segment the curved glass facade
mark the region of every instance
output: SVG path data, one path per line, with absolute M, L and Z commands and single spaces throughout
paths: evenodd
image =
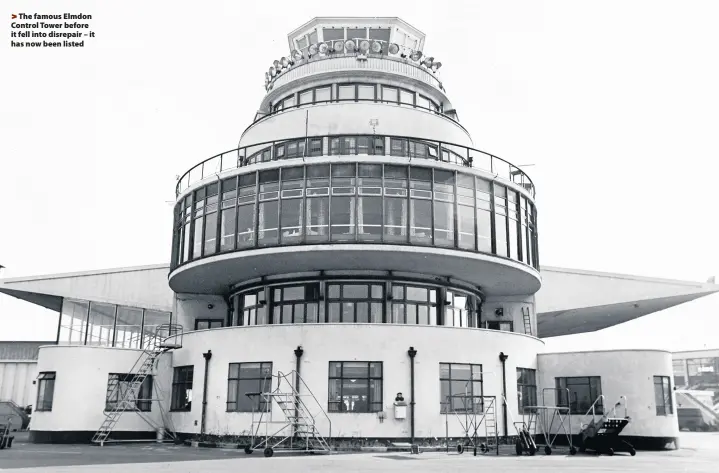
M 274 246 L 333 243 L 357 243 L 425 245 L 492 254 L 524 263 L 538 269 L 536 211 L 533 202 L 522 193 L 506 186 L 465 173 L 419 166 L 360 163 L 337 163 L 295 166 L 254 172 L 212 182 L 188 194 L 176 205 L 173 237 L 172 270 L 188 262 L 219 253 Z
M 467 291 L 447 286 L 394 279 L 367 279 L 336 279 L 314 280 L 282 284 L 254 286 L 235 293 L 231 296 L 231 306 L 228 324 L 234 326 L 315 323 L 376 323 L 445 326 L 478 328 L 489 326 L 480 319 L 481 298 Z

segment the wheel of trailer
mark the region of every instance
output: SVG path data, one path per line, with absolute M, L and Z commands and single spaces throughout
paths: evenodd
M 635 456 L 636 455 L 636 451 L 633 447 L 631 448 L 630 448 L 629 452 L 631 456 Z
M 606 453 L 608 454 L 606 455 L 613 456 L 614 454 L 614 450 L 613 448 L 609 448 Z
M 272 457 L 274 453 L 273 449 L 270 447 L 268 447 L 264 449 L 264 453 L 263 451 L 265 457 Z
M 488 451 L 488 447 L 483 443 L 481 444 L 480 445 L 480 450 L 482 453 L 486 453 Z
M 530 456 L 534 456 L 536 452 L 536 447 L 534 445 L 530 445 L 529 448 L 529 454 Z
M 458 454 L 462 454 L 464 451 L 464 446 L 462 444 L 458 444 L 456 449 Z
M 253 453 L 253 448 L 252 450 L 251 446 L 245 446 L 244 451 L 248 455 Z
M 523 451 L 523 446 L 521 440 L 518 439 L 515 444 L 515 450 L 517 455 L 522 455 Z
M 547 446 L 544 447 L 544 453 L 547 455 L 551 455 L 552 451 L 551 447 L 547 445 Z
M 577 449 L 576 448 L 572 446 L 570 449 L 570 455 L 575 455 L 577 453 Z

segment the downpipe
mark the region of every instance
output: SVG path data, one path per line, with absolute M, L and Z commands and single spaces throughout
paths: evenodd
M 207 403 L 208 377 L 210 359 L 212 358 L 212 353 L 209 349 L 208 352 L 202 354 L 205 361 L 204 381 L 203 390 L 202 411 L 201 418 L 201 435 L 205 434 Z
M 304 352 L 303 348 L 299 346 L 293 351 L 296 357 L 295 380 L 295 389 L 296 393 L 294 403 L 295 401 L 294 418 L 295 421 L 293 425 L 293 437 L 296 436 L 297 426 L 298 428 L 298 422 L 300 395 L 300 380 L 301 358 Z
M 504 434 L 503 436 L 506 444 L 508 440 L 508 427 L 507 410 L 508 408 L 506 398 L 507 400 L 506 375 L 506 365 L 505 363 L 508 358 L 508 355 L 506 355 L 502 352 L 499 353 L 499 359 L 502 364 L 502 371 L 503 405 L 503 420 Z
M 411 444 L 411 449 L 412 453 L 418 453 L 415 448 L 415 383 L 414 364 L 414 360 L 418 350 L 411 346 L 407 352 L 410 359 L 410 366 L 411 370 L 410 377 L 411 384 L 410 401 L 410 422 Z

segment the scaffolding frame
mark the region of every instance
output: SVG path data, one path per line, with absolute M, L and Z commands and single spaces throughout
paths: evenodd
M 452 395 L 446 396 L 445 418 L 445 441 L 449 452 L 449 418 L 451 413 L 456 417 L 463 431 L 464 435 L 456 447 L 457 453 L 461 454 L 467 447 L 472 447 L 475 454 L 477 449 L 484 454 L 488 453 L 493 449 L 499 455 L 499 443 L 496 414 L 497 396 L 474 395 L 470 393 L 471 382 L 479 381 L 471 374 L 470 379 L 465 382 L 465 395 Z M 482 392 L 484 392 L 484 381 L 485 375 L 496 375 L 492 372 L 480 372 L 480 381 L 482 385 Z M 455 399 L 462 399 L 460 411 L 455 410 Z M 482 426 L 484 429 L 484 436 L 478 435 Z M 480 442 L 481 438 L 485 438 L 485 442 Z M 479 411 L 475 406 L 480 405 Z M 494 440 L 493 444 L 490 439 Z
M 546 392 L 551 391 L 557 393 L 566 391 L 568 402 L 570 397 L 570 390 L 567 388 L 543 388 L 542 393 L 542 405 L 524 407 L 523 416 L 523 423 L 527 426 L 527 431 L 531 434 L 532 424 L 535 428 L 534 436 L 535 447 L 544 446 L 544 454 L 551 455 L 557 439 L 563 434 L 566 438 L 569 446 L 569 451 L 570 455 L 575 455 L 577 451 L 573 444 L 571 418 L 571 410 L 570 406 L 560 406 L 556 401 L 558 396 L 555 397 L 555 405 L 547 405 L 546 400 Z M 552 433 L 552 428 L 555 425 L 555 421 L 559 421 L 558 429 L 556 433 Z M 538 442 L 536 437 L 541 437 L 545 442 Z M 525 422 L 524 418 L 528 418 Z

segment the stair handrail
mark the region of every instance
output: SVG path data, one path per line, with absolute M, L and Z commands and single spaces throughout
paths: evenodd
M 626 396 L 622 395 L 619 396 L 619 401 L 616 403 L 614 405 L 607 415 L 607 417 L 616 417 L 617 413 L 616 414 L 617 409 L 621 404 L 622 406 L 622 400 L 624 400 L 624 416 L 626 419 L 627 415 L 627 400 Z
M 596 406 L 599 401 L 602 400 L 602 409 L 604 412 L 605 404 L 605 395 L 599 395 L 591 405 L 585 414 L 583 420 L 587 420 L 586 418 L 590 416 L 590 412 L 592 417 L 592 423 L 596 418 Z M 580 429 L 583 430 L 589 425 L 589 421 L 588 423 L 581 422 L 580 425 Z M 602 414 L 603 417 L 606 414 Z
M 284 376 L 295 374 L 296 378 L 307 391 L 314 400 L 321 412 L 328 422 L 328 426 L 329 430 L 327 438 L 331 439 L 332 424 L 330 418 L 325 410 L 319 402 L 317 398 L 301 376 L 296 370 L 291 371 Z M 312 417 L 313 421 L 315 420 L 315 416 L 311 412 L 308 407 L 304 402 L 299 395 L 299 390 L 292 384 L 291 384 L 297 396 L 296 395 L 297 402 L 305 407 L 307 413 Z M 278 374 L 282 374 L 279 371 Z

